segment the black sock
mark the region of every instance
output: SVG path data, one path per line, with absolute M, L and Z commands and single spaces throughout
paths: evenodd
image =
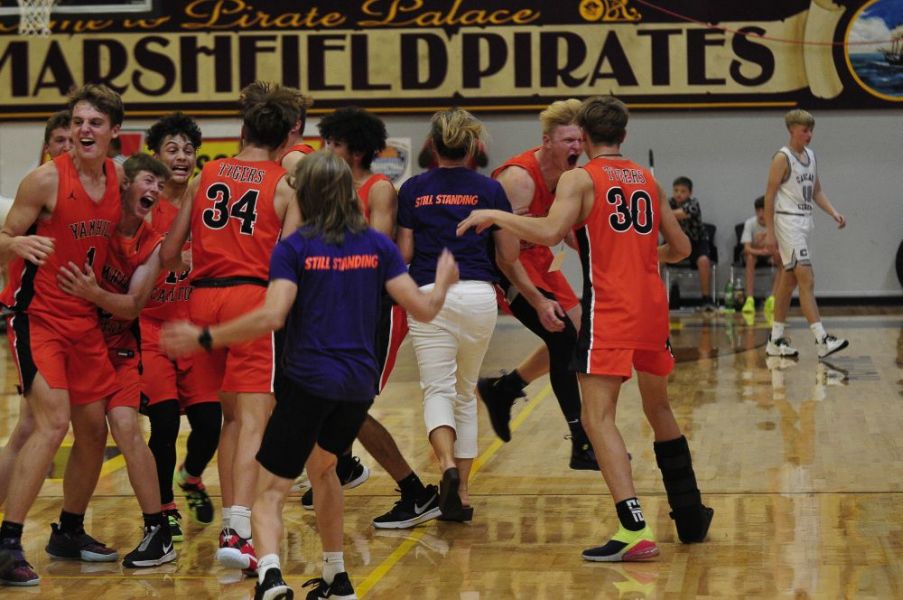
M 142 513 L 143 518 L 145 527 L 146 528 L 152 527 L 158 525 L 162 526 L 164 522 L 163 512 L 149 514 L 147 513 Z
M 633 497 L 616 503 L 616 508 L 620 524 L 626 529 L 632 531 L 640 531 L 647 525 L 637 497 Z
M 397 482 L 401 493 L 402 498 L 417 498 L 422 494 L 425 489 L 422 482 L 416 473 L 412 471 L 411 474 Z
M 590 443 L 579 419 L 572 421 L 568 421 L 568 425 L 571 433 L 572 445 L 582 449 Z
M 21 540 L 23 529 L 23 524 L 15 523 L 4 519 L 0 525 L 0 540 L 13 540 L 17 542 Z
M 516 369 L 502 376 L 497 384 L 504 389 L 516 392 L 519 392 L 525 388 L 528 384 L 520 375 Z
M 60 531 L 63 533 L 70 533 L 74 534 L 84 532 L 84 514 L 69 513 L 64 510 L 60 514 Z

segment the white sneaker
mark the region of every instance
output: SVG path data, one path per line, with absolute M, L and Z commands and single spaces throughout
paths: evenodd
M 798 356 L 798 350 L 792 347 L 788 338 L 782 337 L 772 341 L 770 334 L 766 347 L 766 354 L 769 356 L 792 357 Z
M 837 338 L 830 334 L 826 334 L 821 341 L 816 343 L 819 359 L 824 358 L 847 347 L 849 344 L 848 340 L 841 338 Z

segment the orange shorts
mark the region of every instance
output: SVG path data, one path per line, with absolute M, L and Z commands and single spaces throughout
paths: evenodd
M 273 335 L 269 334 L 260 338 L 209 352 L 200 352 L 193 356 L 193 368 L 197 373 L 203 387 L 213 387 L 224 392 L 249 393 L 272 393 L 275 367 L 275 355 Z M 189 315 L 192 322 L 201 326 L 211 326 L 237 318 L 263 305 L 267 287 L 250 284 L 219 288 L 195 288 L 189 301 Z
M 133 349 L 125 348 L 110 348 L 108 352 L 111 364 L 115 370 L 116 376 L 122 387 L 114 393 L 107 406 L 107 412 L 116 407 L 129 407 L 137 411 L 140 407 L 141 387 L 141 377 L 140 373 L 141 363 L 141 355 Z
M 33 315 L 16 314 L 8 318 L 8 336 L 19 376 L 19 392 L 27 395 L 38 372 L 52 389 L 67 389 L 71 405 L 86 405 L 110 396 L 121 387 L 108 357 L 108 350 L 97 321 L 93 319 L 75 318 L 54 320 L 53 324 Z
M 600 348 L 589 351 L 589 368 L 586 372 L 593 375 L 621 376 L 625 381 L 631 378 L 634 369 L 639 372 L 643 372 L 658 376 L 667 376 L 672 372 L 675 362 L 673 355 L 669 349 L 655 350 L 608 348 Z
M 202 380 L 194 368 L 195 357 L 191 356 L 177 359 L 170 359 L 161 348 L 159 342 L 161 325 L 154 320 L 141 320 L 142 368 L 142 390 L 147 397 L 149 406 L 168 400 L 177 400 L 181 409 L 204 402 L 218 401 L 218 388 Z

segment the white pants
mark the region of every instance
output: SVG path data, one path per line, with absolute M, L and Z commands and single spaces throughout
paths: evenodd
M 428 434 L 440 426 L 450 426 L 456 433 L 454 456 L 461 459 L 471 459 L 477 457 L 477 405 L 475 389 L 482 361 L 489 344 L 497 318 L 496 294 L 492 284 L 480 281 L 460 281 L 449 289 L 443 308 L 431 323 L 422 323 L 408 316 L 410 332 L 419 368 L 424 407 L 424 419 Z M 431 284 L 420 288 L 425 291 L 433 289 Z

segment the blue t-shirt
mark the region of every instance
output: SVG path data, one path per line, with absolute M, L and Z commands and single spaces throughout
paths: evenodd
M 398 197 L 398 224 L 414 231 L 414 254 L 410 267 L 410 274 L 419 286 L 434 283 L 438 259 L 443 249 L 448 247 L 457 261 L 461 280 L 498 281 L 498 274 L 489 250 L 492 228 L 478 234 L 472 228 L 460 237 L 455 236 L 457 225 L 475 209 L 496 209 L 511 212 L 511 207 L 503 188 L 498 182 L 464 167 L 448 168 L 439 167 L 410 178 L 401 187 Z
M 286 340 L 283 361 L 286 375 L 311 394 L 338 401 L 371 402 L 376 392 L 378 370 L 375 347 L 381 298 L 386 282 L 406 272 L 405 265 L 395 244 L 383 234 L 371 228 L 356 234 L 346 233 L 343 245 L 328 244 L 320 236 L 304 237 L 302 228 L 275 246 L 270 263 L 270 280 L 285 279 L 298 284 L 297 296 L 285 326 Z

